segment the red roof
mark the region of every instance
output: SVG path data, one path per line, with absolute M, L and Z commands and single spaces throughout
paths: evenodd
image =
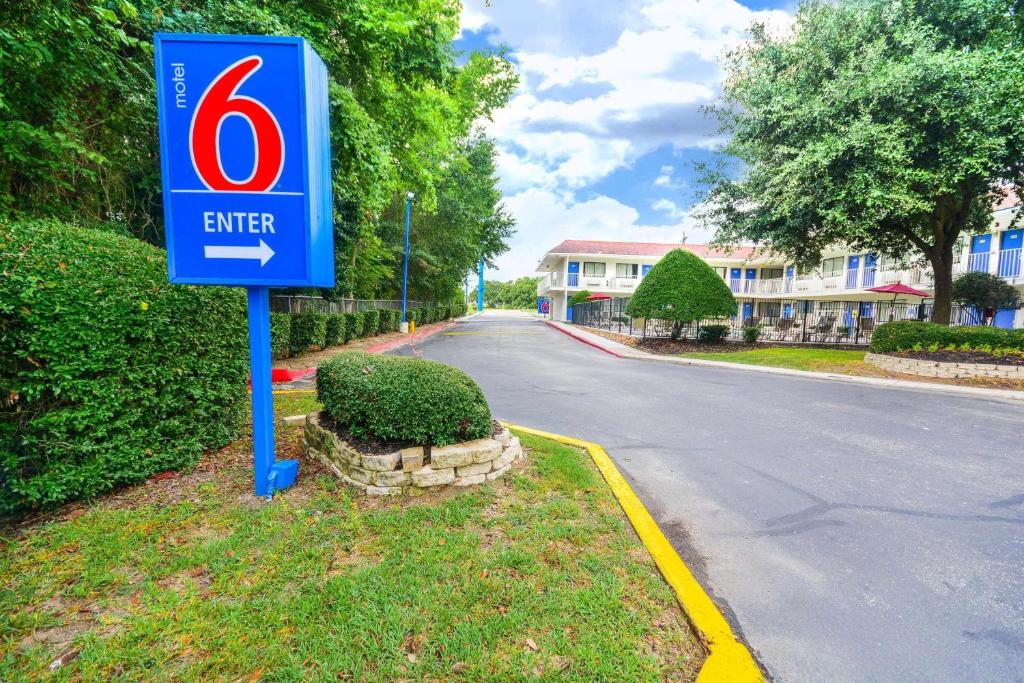
M 582 254 L 634 256 L 663 256 L 673 249 L 683 248 L 705 258 L 728 258 L 745 259 L 752 255 L 755 250 L 751 247 L 735 247 L 728 253 L 721 249 L 715 249 L 703 244 L 625 242 L 582 240 L 566 240 L 548 251 L 549 253 L 562 254 Z
M 1007 194 L 996 204 L 993 210 L 996 211 L 1005 210 L 1019 206 L 1021 203 L 1020 199 L 1012 188 L 1004 188 L 1004 190 Z

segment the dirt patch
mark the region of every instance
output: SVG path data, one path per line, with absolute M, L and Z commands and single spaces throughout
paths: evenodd
M 954 363 L 971 363 L 1000 365 L 1020 367 L 1024 365 L 1024 353 L 1016 353 L 997 356 L 990 353 L 978 351 L 956 351 L 940 350 L 935 352 L 927 351 L 906 351 L 887 354 L 897 357 L 928 361 Z

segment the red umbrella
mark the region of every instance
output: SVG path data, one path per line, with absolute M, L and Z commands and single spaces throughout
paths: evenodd
M 915 296 L 925 298 L 931 296 L 929 293 L 918 290 L 898 282 L 893 284 L 870 288 L 865 291 L 880 293 L 893 293 L 894 297 L 890 304 L 890 321 L 894 316 L 894 310 L 896 299 L 899 295 Z
M 901 295 L 918 296 L 916 297 L 926 298 L 931 296 L 929 293 L 910 287 L 899 282 L 893 284 L 870 288 L 865 291 L 880 293 L 894 293 L 894 301 L 896 296 Z
M 586 298 L 587 301 L 608 300 L 614 298 L 609 295 L 602 293 L 594 293 Z

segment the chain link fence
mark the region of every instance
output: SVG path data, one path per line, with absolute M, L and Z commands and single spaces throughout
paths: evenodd
M 744 327 L 755 326 L 760 328 L 759 341 L 824 344 L 868 344 L 876 327 L 886 322 L 912 320 L 930 320 L 933 304 L 929 300 L 918 303 L 874 301 L 769 300 L 753 302 L 740 302 L 742 315 L 682 324 L 678 339 L 697 340 L 701 328 L 719 324 L 728 328 L 726 339 L 742 340 Z M 635 319 L 625 313 L 628 297 L 580 303 L 572 307 L 572 323 L 579 325 L 644 338 L 672 338 L 674 322 L 654 319 Z M 978 325 L 982 322 L 975 311 L 954 306 L 952 325 Z

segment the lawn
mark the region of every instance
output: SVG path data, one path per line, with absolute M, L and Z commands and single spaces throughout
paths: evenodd
M 44 520 L 4 529 L 0 561 L 0 663 L 7 679 L 108 680 L 468 680 L 693 680 L 705 654 L 673 597 L 589 458 L 577 449 L 523 435 L 529 458 L 508 477 L 475 488 L 436 492 L 394 501 L 362 497 L 343 487 L 312 462 L 303 461 L 298 485 L 266 504 L 251 497 L 251 445 L 245 440 L 206 458 L 193 472 L 159 478 L 88 505 L 73 505 Z M 296 457 L 299 427 L 279 429 L 278 457 Z M 278 415 L 292 414 L 301 395 L 294 394 L 278 404 Z
M 686 357 L 756 365 L 780 367 L 799 370 L 846 373 L 851 374 L 864 374 L 869 366 L 863 361 L 866 352 L 861 350 L 841 350 L 833 349 L 772 347 L 742 351 L 703 353 L 691 353 L 679 354 Z

